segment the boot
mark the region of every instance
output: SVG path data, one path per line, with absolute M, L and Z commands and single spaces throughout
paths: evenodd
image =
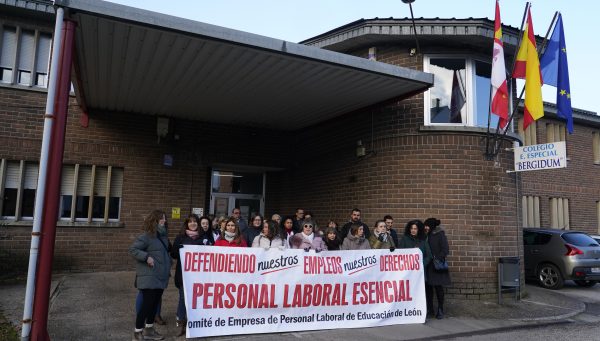
M 181 336 L 185 335 L 186 331 L 186 326 L 187 322 L 184 318 L 183 320 L 177 320 L 176 322 L 176 326 L 181 329 L 179 329 L 179 334 L 178 332 L 177 336 Z
M 154 327 L 145 327 L 142 333 L 144 340 L 164 340 L 164 337 L 155 330 Z
M 138 332 L 134 332 L 133 336 L 132 341 L 142 341 L 144 340 L 144 336 L 142 335 L 142 331 Z
M 437 311 L 436 318 L 439 319 L 443 319 L 444 317 L 443 308 L 439 307 Z

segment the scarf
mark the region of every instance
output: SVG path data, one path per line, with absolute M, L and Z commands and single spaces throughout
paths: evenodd
M 235 233 L 230 233 L 232 232 L 225 231 L 224 235 L 225 239 L 229 242 L 231 242 L 235 239 L 236 235 Z
M 166 236 L 167 234 L 166 226 L 164 224 L 162 225 L 158 224 L 157 227 L 157 232 L 158 232 L 160 236 Z
M 307 240 L 312 243 L 314 239 L 314 233 L 309 234 L 311 235 L 307 235 L 303 233 L 302 234 L 303 238 Z
M 389 234 L 387 232 L 383 232 L 379 233 L 376 229 L 373 231 L 375 238 L 379 239 L 380 235 L 382 236 L 382 242 L 387 242 Z
M 195 240 L 199 237 L 199 232 L 197 231 L 187 230 L 186 228 L 186 235 L 192 239 Z

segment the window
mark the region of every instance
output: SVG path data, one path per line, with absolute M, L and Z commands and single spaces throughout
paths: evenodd
M 566 141 L 566 127 L 564 124 L 558 123 L 547 123 L 546 126 L 546 131 L 547 143 Z
M 93 222 L 91 221 L 115 222 L 120 220 L 120 213 L 123 177 L 123 169 L 109 166 L 97 166 L 63 165 L 59 209 L 59 219 L 64 220 Z M 39 167 L 39 162 L 16 161 L 1 159 L 0 164 L 0 215 L 3 219 L 8 219 L 17 221 L 33 219 Z
M 10 161 L 3 158 L 0 167 L 0 190 L 3 200 L 0 201 L 0 210 L 2 218 L 11 218 L 17 220 L 29 220 L 33 218 L 33 214 L 37 184 L 38 170 L 38 164 L 24 161 Z
M 537 121 L 532 122 L 527 128 L 525 131 L 523 128 L 523 118 L 518 119 L 518 127 L 519 135 L 521 136 L 523 143 L 524 146 L 533 145 L 537 144 Z
M 569 221 L 569 199 L 565 198 L 550 198 L 550 219 L 552 228 L 564 229 L 568 230 L 570 228 Z
M 552 238 L 552 235 L 545 233 L 529 231 L 524 231 L 523 235 L 523 239 L 524 245 L 545 245 L 549 243 Z
M 539 206 L 540 198 L 537 196 L 522 196 L 522 217 L 523 227 L 540 227 L 540 204 Z
M 61 188 L 61 194 L 59 214 L 59 218 L 64 220 L 93 222 L 91 221 L 118 221 L 120 218 L 120 210 L 122 193 L 123 173 L 123 169 L 110 166 L 105 167 L 92 165 L 92 166 L 77 165 L 65 165 L 63 169 Z
M 490 88 L 491 64 L 470 58 L 425 56 L 425 71 L 429 72 L 434 74 L 434 87 L 427 91 L 425 96 L 426 104 L 425 124 L 442 125 L 461 125 L 487 127 L 490 103 Z M 495 115 L 491 115 L 490 127 L 496 128 L 499 118 Z
M 32 29 L 25 29 L 13 26 L 4 25 L 0 27 L 0 83 L 14 84 L 25 86 L 47 87 L 50 54 L 52 38 L 52 34 Z
M 594 164 L 600 164 L 600 132 L 598 131 L 592 133 L 592 138 L 593 160 Z

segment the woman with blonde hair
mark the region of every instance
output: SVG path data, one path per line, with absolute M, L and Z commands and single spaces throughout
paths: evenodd
M 154 316 L 158 305 L 161 300 L 164 289 L 167 287 L 170 275 L 171 261 L 169 254 L 169 242 L 166 233 L 166 216 L 164 212 L 160 210 L 154 210 L 144 219 L 143 228 L 144 233 L 138 236 L 129 249 L 129 254 L 137 261 L 136 268 L 136 276 L 135 285 L 142 293 L 142 306 L 136 317 L 133 340 L 161 340 L 165 338 L 154 329 Z

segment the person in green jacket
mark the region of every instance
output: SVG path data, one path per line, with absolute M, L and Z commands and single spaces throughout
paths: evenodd
M 406 224 L 404 233 L 403 237 L 399 240 L 399 248 L 419 248 L 423 255 L 423 269 L 425 270 L 427 266 L 432 259 L 431 249 L 428 243 L 423 222 L 419 220 L 411 220 Z
M 385 222 L 382 220 L 377 220 L 374 226 L 373 232 L 368 239 L 372 250 L 373 249 L 389 249 L 393 251 L 396 246 L 392 237 L 387 229 Z

